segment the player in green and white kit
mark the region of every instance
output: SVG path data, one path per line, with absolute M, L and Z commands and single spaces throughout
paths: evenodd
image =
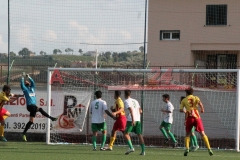
M 96 91 L 95 94 L 96 98 L 98 98 L 91 102 L 90 107 L 90 112 L 92 115 L 92 122 L 91 126 L 93 134 L 92 139 L 93 146 L 93 150 L 95 151 L 97 150 L 96 145 L 96 139 L 98 131 L 102 131 L 102 141 L 100 150 L 105 150 L 104 146 L 105 146 L 106 139 L 106 135 L 107 131 L 106 130 L 107 128 L 104 115 L 105 113 L 109 115 L 110 117 L 114 118 L 114 116 L 109 112 L 107 108 L 107 102 L 101 99 L 102 95 L 102 92 L 100 91 Z
M 160 130 L 163 134 L 165 138 L 164 144 L 165 142 L 166 144 L 169 140 L 169 138 L 170 137 L 173 142 L 174 142 L 173 147 L 177 147 L 178 142 L 176 140 L 173 134 L 170 130 L 173 122 L 173 113 L 174 107 L 170 101 L 168 100 L 170 100 L 170 96 L 167 94 L 166 94 L 162 95 L 163 102 L 164 101 L 166 104 L 166 106 L 160 110 L 164 113 L 164 119 L 161 124 L 159 128 Z M 169 136 L 168 138 L 168 134 Z
M 140 115 L 142 112 L 138 101 L 134 99 L 130 98 L 131 92 L 130 90 L 126 90 L 125 89 L 124 94 L 126 100 L 124 102 L 124 108 L 128 110 L 127 121 L 126 130 L 125 128 L 124 135 L 126 140 L 129 147 L 129 150 L 125 153 L 126 155 L 130 153 L 135 151 L 132 145 L 131 138 L 129 134 L 131 132 L 133 132 L 138 135 L 139 138 L 142 151 L 141 151 L 140 155 L 145 155 L 145 147 L 144 140 L 142 134 L 140 118 Z

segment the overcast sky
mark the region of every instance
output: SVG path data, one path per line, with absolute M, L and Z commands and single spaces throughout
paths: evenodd
M 47 52 L 47 54 L 52 54 L 53 49 L 60 49 L 65 54 L 64 50 L 69 47 L 73 49 L 75 54 L 80 54 L 77 52 L 80 48 L 84 52 L 96 50 L 97 48 L 99 52 L 106 51 L 118 52 L 138 50 L 140 46 L 143 46 L 144 36 L 144 22 L 145 0 L 67 0 L 10 0 L 10 21 L 11 27 L 10 50 L 16 53 L 24 47 L 26 47 L 38 54 L 41 50 Z M 8 9 L 7 0 L 0 0 L 0 52 L 7 52 L 7 36 L 8 32 L 7 17 Z

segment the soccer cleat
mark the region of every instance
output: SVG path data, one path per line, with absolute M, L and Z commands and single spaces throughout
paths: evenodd
M 133 147 L 132 149 L 128 149 L 125 154 L 125 155 L 129 155 L 128 154 L 135 151 Z
M 112 151 L 113 150 L 112 147 L 104 148 L 108 151 Z
M 22 137 L 23 141 L 27 142 L 26 135 L 22 134 Z
M 93 148 L 93 151 L 97 151 L 97 149 L 95 148 Z
M 199 146 L 195 146 L 195 148 L 194 146 L 192 152 L 194 152 L 198 150 L 199 148 Z
M 189 152 L 189 150 L 187 148 L 184 153 L 184 156 L 187 156 Z
M 1 136 L 0 139 L 1 141 L 6 142 L 7 142 L 6 138 L 3 136 Z
M 178 147 L 178 142 L 176 142 L 173 144 L 173 148 Z
M 213 152 L 210 148 L 208 151 L 210 156 L 214 155 L 213 154 Z
M 190 150 L 188 151 L 193 152 L 194 152 L 194 150 L 195 146 L 191 146 Z
M 167 144 L 169 141 L 169 139 L 165 139 L 164 142 L 164 144 Z
M 49 118 L 53 121 L 57 121 L 58 119 L 59 118 L 51 117 Z
M 102 147 L 100 149 L 101 151 L 105 151 L 106 149 Z
M 142 152 L 139 154 L 144 156 L 145 154 L 145 152 Z

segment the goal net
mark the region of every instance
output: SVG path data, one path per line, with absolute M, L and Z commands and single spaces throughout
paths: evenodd
M 113 97 L 114 91 L 118 90 L 122 91 L 128 89 L 132 91 L 131 97 L 138 100 L 143 110 L 142 120 L 143 134 L 146 146 L 172 147 L 172 143 L 164 144 L 164 138 L 158 127 L 163 120 L 163 114 L 160 110 L 165 105 L 162 99 L 162 94 L 170 94 L 170 100 L 174 106 L 173 118 L 173 122 L 171 130 L 178 142 L 180 147 L 184 147 L 185 128 L 184 123 L 184 114 L 179 112 L 180 97 L 185 95 L 185 88 L 193 87 L 195 95 L 199 97 L 205 108 L 205 112 L 200 114 L 203 121 L 205 132 L 209 138 L 210 143 L 212 148 L 227 149 L 239 149 L 239 116 L 238 91 L 239 71 L 234 69 L 231 70 L 201 69 L 111 69 L 74 68 L 48 68 L 48 111 L 51 115 L 59 118 L 57 122 L 53 123 L 49 121 L 48 125 L 47 140 L 47 144 L 64 143 L 87 143 L 91 144 L 91 116 L 88 111 L 90 101 L 94 100 L 94 91 L 101 90 L 103 94 L 102 99 L 106 101 L 109 109 L 113 105 L 115 101 Z M 110 117 L 106 116 L 108 139 L 106 144 L 108 143 L 110 134 L 114 121 Z M 115 145 L 125 145 L 126 143 L 122 134 L 118 132 Z M 200 148 L 206 148 L 199 134 L 195 133 L 199 142 Z M 139 145 L 138 137 L 132 133 L 132 141 L 134 145 Z M 97 143 L 101 142 L 100 135 Z M 122 99 L 124 99 L 122 92 Z

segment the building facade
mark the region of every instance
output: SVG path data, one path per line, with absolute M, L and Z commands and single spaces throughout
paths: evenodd
M 200 66 L 203 68 L 236 68 L 240 63 L 240 5 L 240 0 L 161 0 L 149 0 L 148 21 L 148 49 L 147 60 L 150 61 L 151 65 L 166 66 Z

